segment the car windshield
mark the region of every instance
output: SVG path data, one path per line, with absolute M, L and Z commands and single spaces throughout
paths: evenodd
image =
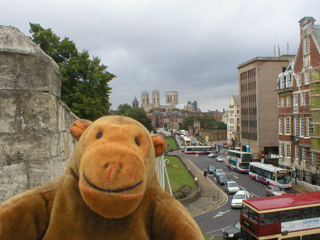
M 216 173 L 223 173 L 225 172 L 221 169 L 216 169 Z
M 243 194 L 236 194 L 234 197 L 234 199 L 245 199 L 245 195 Z
M 274 191 L 282 191 L 282 189 L 278 186 L 274 185 L 270 188 Z
M 225 175 L 220 175 L 219 178 L 222 179 L 227 179 L 227 176 Z
M 238 187 L 238 184 L 234 182 L 230 182 L 232 183 L 228 183 L 228 186 L 231 187 Z
M 240 222 L 238 222 L 233 225 L 236 229 L 240 230 Z

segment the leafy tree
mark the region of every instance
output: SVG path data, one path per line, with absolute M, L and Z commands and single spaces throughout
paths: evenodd
M 198 121 L 200 121 L 201 127 L 201 128 L 205 130 L 210 129 L 226 129 L 226 124 L 222 123 L 224 122 L 219 122 L 209 116 L 202 117 L 198 116 L 187 116 L 183 121 L 183 129 L 187 129 L 190 127 L 188 126 L 193 126 L 195 120 Z
M 152 123 L 151 119 L 147 116 L 147 114 L 144 109 L 140 108 L 133 108 L 128 104 L 122 104 L 124 105 L 119 105 L 117 110 L 114 114 L 130 117 L 138 121 L 142 124 L 150 131 L 154 130 L 153 129 Z
M 30 23 L 30 28 L 29 32 L 32 33 L 31 39 L 40 46 L 43 51 L 51 57 L 59 65 L 62 76 L 62 83 L 61 98 L 75 114 L 81 118 L 85 118 L 90 120 L 94 120 L 104 115 L 108 114 L 111 105 L 109 99 L 111 89 L 108 84 L 116 76 L 106 71 L 107 67 L 103 65 L 98 57 L 94 57 L 90 59 L 89 51 L 85 50 L 78 52 L 75 44 L 66 37 L 61 41 L 60 37 L 53 33 L 50 28 L 46 29 L 42 28 L 39 24 Z

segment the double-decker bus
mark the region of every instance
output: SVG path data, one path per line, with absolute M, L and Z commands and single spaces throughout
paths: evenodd
M 186 146 L 190 146 L 191 144 L 191 139 L 189 137 L 185 137 L 183 138 L 184 142 L 185 147 Z
M 253 179 L 262 183 L 266 184 L 277 185 L 281 187 L 282 188 L 291 188 L 292 186 L 292 174 L 291 170 L 283 169 L 272 165 L 259 162 L 252 162 L 251 164 L 250 162 L 249 172 L 249 176 Z
M 187 154 L 208 154 L 214 152 L 214 150 L 212 146 L 186 146 L 184 150 L 184 153 Z
M 244 152 L 235 150 L 228 150 L 227 155 L 227 166 L 232 170 L 240 172 L 247 173 L 249 172 L 249 165 L 252 161 L 253 157 L 252 153 L 248 152 Z
M 249 240 L 266 240 L 264 239 L 275 240 L 285 239 L 288 240 L 313 240 L 320 239 L 320 191 L 314 191 L 316 192 L 298 193 L 289 193 L 279 196 L 249 199 L 243 200 L 240 216 L 241 234 L 242 239 Z

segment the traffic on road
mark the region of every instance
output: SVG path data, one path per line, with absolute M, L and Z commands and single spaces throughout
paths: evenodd
M 226 194 L 227 198 L 226 202 L 210 212 L 199 216 L 195 217 L 196 222 L 198 223 L 202 231 L 212 238 L 215 236 L 222 236 L 224 235 L 225 239 L 237 239 L 239 235 L 232 233 L 230 234 L 230 238 L 226 237 L 226 229 L 232 228 L 240 220 L 240 211 L 242 199 L 266 197 L 266 193 L 267 185 L 261 183 L 253 180 L 247 173 L 243 173 L 232 170 L 227 165 L 226 153 L 222 151 L 219 155 L 215 158 L 210 158 L 206 155 L 186 155 L 182 153 L 181 156 L 189 159 L 199 168 L 206 172 L 206 176 L 209 178 Z M 219 183 L 218 175 L 224 175 L 228 179 L 223 184 Z M 229 184 L 231 184 L 235 182 L 236 190 L 238 186 L 240 192 L 228 188 Z M 294 190 L 290 189 L 283 192 L 294 192 Z M 235 197 L 239 199 L 234 199 L 236 192 L 240 193 Z M 217 160 L 218 156 L 224 160 Z

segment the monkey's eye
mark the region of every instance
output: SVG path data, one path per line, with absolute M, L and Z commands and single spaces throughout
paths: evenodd
M 138 137 L 135 138 L 135 142 L 139 147 L 140 145 L 140 141 Z
M 101 138 L 103 134 L 103 132 L 101 131 L 99 131 L 96 136 L 97 139 Z

